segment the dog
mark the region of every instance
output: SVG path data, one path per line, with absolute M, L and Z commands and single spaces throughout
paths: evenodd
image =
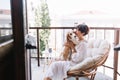
M 60 56 L 62 56 L 62 59 L 65 60 L 70 60 L 71 58 L 72 53 L 75 53 L 76 51 L 75 46 L 78 44 L 79 40 L 79 39 L 73 31 L 69 31 L 66 36 L 66 42 L 64 44 L 64 48 Z

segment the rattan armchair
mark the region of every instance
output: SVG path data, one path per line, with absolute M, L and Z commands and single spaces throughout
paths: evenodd
M 68 78 L 73 77 L 77 80 L 79 80 L 79 77 L 88 77 L 91 79 L 89 80 L 94 80 L 97 70 L 98 67 L 103 65 L 107 59 L 109 54 L 110 48 L 110 44 L 108 49 L 109 50 L 105 52 L 104 55 L 102 55 L 100 59 L 94 63 L 94 65 L 87 67 L 89 68 L 83 69 L 69 70 L 67 73 L 67 78 L 64 78 L 64 80 L 66 80 Z

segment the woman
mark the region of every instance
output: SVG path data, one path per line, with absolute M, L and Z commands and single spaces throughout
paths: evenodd
M 80 24 L 76 27 L 76 31 L 75 32 L 79 39 L 79 43 L 76 47 L 76 51 L 78 52 L 72 54 L 71 59 L 70 61 L 59 61 L 61 60 L 53 62 L 49 67 L 49 68 L 46 73 L 44 80 L 59 80 L 57 79 L 62 80 L 63 80 L 63 78 L 67 77 L 67 71 L 73 66 L 79 63 L 84 60 L 85 57 L 87 52 L 87 42 L 84 38 L 84 36 L 88 34 L 89 30 L 88 26 L 84 24 Z

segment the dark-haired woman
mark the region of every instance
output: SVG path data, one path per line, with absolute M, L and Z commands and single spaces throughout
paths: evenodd
M 76 47 L 76 51 L 78 52 L 72 54 L 71 59 L 70 61 L 56 61 L 51 64 L 50 65 L 47 71 L 46 72 L 44 79 L 45 80 L 63 80 L 63 78 L 67 77 L 67 71 L 73 66 L 79 63 L 84 60 L 85 57 L 87 52 L 87 42 L 84 38 L 84 36 L 88 34 L 89 30 L 89 27 L 85 24 L 81 24 L 77 25 L 75 33 L 76 33 L 76 34 L 79 38 L 79 43 Z

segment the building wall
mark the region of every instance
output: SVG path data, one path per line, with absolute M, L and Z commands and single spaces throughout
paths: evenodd
M 11 25 L 11 14 L 9 9 L 0 9 L 0 26 L 3 27 L 10 27 Z

